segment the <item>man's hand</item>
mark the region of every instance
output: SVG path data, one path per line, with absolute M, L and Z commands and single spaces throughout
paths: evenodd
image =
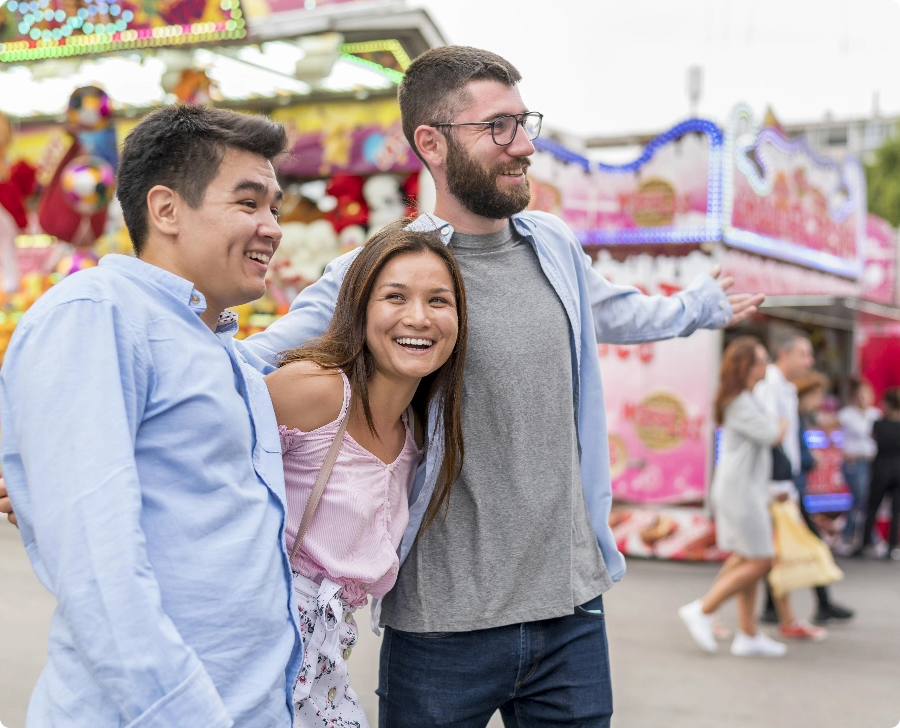
M 10 523 L 17 526 L 17 520 L 12 507 L 11 501 L 8 495 L 4 480 L 0 477 L 0 513 L 5 513 Z
M 765 294 L 732 294 L 727 296 L 729 302 L 733 311 L 733 316 L 727 326 L 734 325 L 750 317 L 757 311 L 757 307 L 765 300 Z M 734 279 L 730 276 L 720 279 L 721 271 L 721 265 L 715 265 L 710 272 L 711 277 L 718 280 L 720 286 L 723 292 L 727 292 L 734 284 Z

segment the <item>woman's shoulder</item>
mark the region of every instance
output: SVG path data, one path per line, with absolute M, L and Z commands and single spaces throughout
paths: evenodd
M 733 409 L 740 410 L 750 408 L 758 409 L 761 407 L 756 399 L 754 394 L 749 390 L 744 389 L 729 403 L 725 410 Z
M 297 429 L 303 432 L 309 432 L 332 422 L 339 417 L 344 401 L 344 381 L 339 370 L 324 368 L 312 361 L 298 361 L 282 366 L 265 377 L 278 423 L 290 429 Z

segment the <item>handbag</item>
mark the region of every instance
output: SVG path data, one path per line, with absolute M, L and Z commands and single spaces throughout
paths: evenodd
M 803 521 L 796 503 L 788 500 L 774 503 L 770 506 L 774 524 L 775 563 L 768 577 L 774 595 L 779 597 L 788 592 L 813 586 L 823 586 L 842 579 L 844 574 L 835 563 L 830 550 L 826 544 L 814 534 Z
M 771 480 L 776 482 L 793 480 L 793 467 L 782 446 L 772 447 L 772 473 Z

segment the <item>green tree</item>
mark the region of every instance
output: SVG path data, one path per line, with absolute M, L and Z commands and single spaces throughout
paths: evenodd
M 868 208 L 871 212 L 887 220 L 895 227 L 900 226 L 900 133 L 892 138 L 885 141 L 875 154 L 875 162 L 871 165 L 866 165 Z

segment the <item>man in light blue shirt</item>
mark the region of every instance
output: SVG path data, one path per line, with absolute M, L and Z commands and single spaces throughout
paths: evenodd
M 264 293 L 266 267 L 281 238 L 276 215 L 282 197 L 271 163 L 287 146 L 284 128 L 265 119 L 205 108 L 167 107 L 151 114 L 128 135 L 121 159 L 118 194 L 138 257 L 106 256 L 97 268 L 73 275 L 48 292 L 21 318 L 0 373 L 3 472 L 33 568 L 58 601 L 50 629 L 47 663 L 30 701 L 28 728 L 288 728 L 291 724 L 290 692 L 303 650 L 292 607 L 291 574 L 284 548 L 285 497 L 277 426 L 264 382 L 233 346 L 236 319 L 225 308 L 254 300 Z

